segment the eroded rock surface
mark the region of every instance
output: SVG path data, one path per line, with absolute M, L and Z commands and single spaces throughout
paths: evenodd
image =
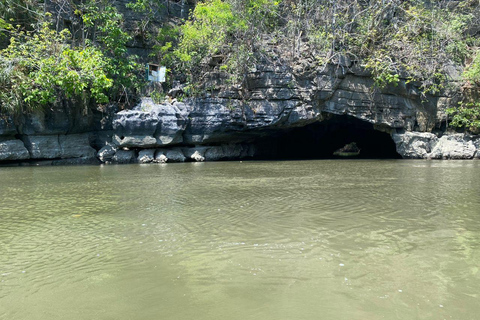
M 120 147 L 129 147 L 150 148 L 178 144 L 183 142 L 183 138 L 182 134 L 185 129 L 187 120 L 187 113 L 184 105 L 180 103 L 172 104 L 155 104 L 150 98 L 144 98 L 141 102 L 135 109 L 122 111 L 116 114 L 113 121 L 114 137 L 114 143 Z
M 0 136 L 0 161 L 24 160 L 29 158 L 29 153 L 21 140 L 14 139 L 12 140 L 4 140 L 2 141 Z
M 476 155 L 477 150 L 473 142 L 469 137 L 462 134 L 454 134 L 450 135 L 442 136 L 435 145 L 430 155 L 429 156 L 434 159 L 471 159 Z
M 333 64 L 320 67 L 313 61 L 300 59 L 291 67 L 262 64 L 251 70 L 247 75 L 245 88 L 228 85 L 221 74 L 206 74 L 206 86 L 213 88 L 200 97 L 180 102 L 175 100 L 156 104 L 149 98 L 143 98 L 134 109 L 117 112 L 95 112 L 91 110 L 84 114 L 65 105 L 43 114 L 33 114 L 16 123 L 10 117 L 0 117 L 0 161 L 31 160 L 89 159 L 96 158 L 103 162 L 126 163 L 134 162 L 151 163 L 240 159 L 266 153 L 273 147 L 265 143 L 260 149 L 256 144 L 257 139 L 323 122 L 334 117 L 351 117 L 359 120 L 377 130 L 391 135 L 397 151 L 404 158 L 427 159 L 465 159 L 480 158 L 480 143 L 478 138 L 460 134 L 446 134 L 444 130 L 447 119 L 444 111 L 457 103 L 456 96 L 447 92 L 424 96 L 415 84 L 400 80 L 397 86 L 375 89 L 371 75 L 353 62 Z
M 472 159 L 480 154 L 480 137 L 471 136 L 466 134 L 445 134 L 439 138 L 435 135 L 431 133 L 411 132 L 407 132 L 402 134 L 393 134 L 392 136 L 397 146 L 397 151 L 403 158 L 428 159 Z

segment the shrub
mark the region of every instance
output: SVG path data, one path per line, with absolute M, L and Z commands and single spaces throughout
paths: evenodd
M 68 43 L 69 33 L 65 30 L 58 33 L 44 24 L 41 30 L 34 34 L 28 32 L 18 31 L 14 32 L 9 46 L 0 52 L 0 87 L 0 108 L 10 113 L 20 113 L 40 109 L 55 102 L 57 98 L 65 97 L 79 100 L 86 103 L 91 97 L 98 103 L 108 103 L 107 91 L 112 85 L 112 81 L 107 75 L 105 70 L 108 62 L 102 53 L 94 47 L 78 48 L 71 48 Z

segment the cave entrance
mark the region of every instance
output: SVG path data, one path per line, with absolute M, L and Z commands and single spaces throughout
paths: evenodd
M 346 158 L 369 159 L 397 159 L 402 157 L 396 151 L 396 146 L 391 137 L 390 134 L 375 130 L 373 124 L 363 121 L 351 116 L 341 115 L 332 115 L 329 119 L 302 127 L 281 131 L 274 132 L 257 141 L 258 150 L 263 150 L 261 157 L 265 159 L 331 159 Z M 355 153 L 355 148 L 351 148 L 354 142 L 356 149 L 360 151 Z

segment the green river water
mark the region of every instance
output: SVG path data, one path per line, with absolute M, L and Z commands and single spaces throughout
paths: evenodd
M 480 161 L 324 160 L 319 161 L 185 163 L 181 164 L 147 165 L 0 168 L 0 319 L 67 319 L 122 319 L 268 320 L 299 319 L 480 319 Z

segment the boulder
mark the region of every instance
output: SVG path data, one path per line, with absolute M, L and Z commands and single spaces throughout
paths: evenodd
M 169 160 L 168 159 L 165 154 L 161 153 L 163 154 L 157 155 L 159 156 L 155 158 L 155 162 L 160 163 L 165 163 Z
M 177 148 L 171 150 L 167 150 L 167 151 L 165 155 L 168 160 L 166 161 L 171 162 L 183 162 L 187 159 L 186 158 L 182 152 L 181 149 Z
M 205 152 L 207 149 L 208 148 L 203 146 L 201 147 L 187 148 L 183 148 L 182 150 L 185 157 L 197 162 L 201 162 L 205 161 L 205 157 L 204 156 Z
M 399 154 L 404 158 L 420 159 L 429 157 L 429 154 L 432 150 L 438 139 L 437 136 L 431 133 L 421 132 L 406 132 L 401 134 L 397 133 L 392 134 L 392 138 L 396 144 L 396 149 Z
M 143 98 L 140 104 L 133 110 L 125 110 L 116 114 L 113 121 L 114 136 L 113 140 L 119 147 L 137 147 L 148 148 L 176 144 L 183 142 L 183 138 L 182 134 L 185 129 L 187 120 L 187 112 L 184 104 L 156 104 L 149 98 Z
M 140 151 L 138 157 L 137 156 L 137 161 L 140 163 L 150 163 L 154 161 L 155 159 L 155 149 L 146 149 Z
M 442 136 L 438 141 L 429 156 L 434 159 L 472 159 L 475 154 L 477 149 L 471 140 L 463 134 L 452 134 Z
M 79 134 L 59 135 L 58 139 L 60 147 L 60 157 L 65 159 L 66 158 L 95 158 L 97 151 L 89 145 L 89 134 L 85 133 L 83 134 Z
M 22 137 L 24 143 L 32 159 L 49 159 L 60 158 L 62 154 L 62 150 L 60 146 L 59 139 L 59 135 L 35 135 L 29 136 L 27 135 Z
M 117 147 L 111 144 L 107 144 L 98 151 L 97 156 L 98 159 L 103 162 L 111 161 L 118 149 L 117 148 Z
M 116 163 L 123 164 L 133 163 L 135 160 L 135 152 L 132 150 L 118 150 L 115 154 L 112 159 L 112 161 Z
M 29 153 L 24 144 L 21 140 L 15 139 L 10 140 L 0 140 L 0 161 L 13 160 L 20 160 L 29 159 L 30 157 Z

